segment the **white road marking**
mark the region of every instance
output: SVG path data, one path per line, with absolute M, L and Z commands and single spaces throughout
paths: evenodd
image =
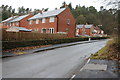
M 77 75 L 74 75 L 70 78 L 72 79 Z
M 87 62 L 88 64 L 90 60 L 90 57 Z

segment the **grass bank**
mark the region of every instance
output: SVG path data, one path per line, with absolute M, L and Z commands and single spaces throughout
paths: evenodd
M 119 49 L 120 45 L 119 47 L 120 43 L 120 40 L 119 42 L 117 38 L 115 38 L 113 39 L 108 41 L 108 42 L 105 47 L 104 47 L 95 54 L 91 55 L 90 59 L 100 59 L 113 60 L 118 62 L 118 66 L 120 70 L 120 53 Z

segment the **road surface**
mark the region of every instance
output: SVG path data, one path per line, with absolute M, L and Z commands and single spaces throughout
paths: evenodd
M 2 77 L 5 78 L 67 78 L 71 76 L 72 76 L 73 73 L 75 73 L 75 70 L 82 66 L 84 61 L 92 54 L 93 54 L 103 47 L 104 47 L 106 43 L 109 40 L 102 40 L 100 41 L 91 43 L 87 43 L 71 46 L 67 47 L 59 48 L 53 50 L 49 50 L 47 51 L 41 52 L 25 55 L 13 57 L 7 58 L 5 58 L 1 61 L 3 62 L 2 67 L 3 72 Z

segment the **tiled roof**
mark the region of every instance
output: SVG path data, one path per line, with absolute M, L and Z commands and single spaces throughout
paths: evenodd
M 48 11 L 41 13 L 43 14 L 39 13 L 28 19 L 28 20 L 39 19 L 47 17 L 50 17 L 55 16 L 59 14 L 65 10 L 67 8 L 61 8 L 63 9 L 59 9 L 50 11 Z
M 14 16 L 12 17 L 11 17 L 7 19 L 2 21 L 2 23 L 5 22 L 7 22 L 17 17 L 18 16 Z
M 83 24 L 79 24 L 81 25 L 77 25 L 77 28 L 81 28 L 85 25 Z
M 85 25 L 85 28 L 91 28 L 92 25 L 93 27 L 92 23 L 91 25 Z
M 95 27 L 96 30 L 102 30 L 98 27 Z
M 28 13 L 27 15 L 23 15 L 16 18 L 10 21 L 11 22 L 16 22 L 21 20 L 29 15 Z

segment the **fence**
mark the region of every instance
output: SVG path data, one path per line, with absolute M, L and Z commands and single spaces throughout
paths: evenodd
M 57 39 L 66 38 L 67 36 L 67 34 L 56 34 L 58 33 L 54 34 L 46 33 L 32 32 L 9 32 L 3 31 L 2 34 L 2 41 L 20 41 L 24 40 L 22 41 L 27 40 L 37 40 L 50 39 Z

